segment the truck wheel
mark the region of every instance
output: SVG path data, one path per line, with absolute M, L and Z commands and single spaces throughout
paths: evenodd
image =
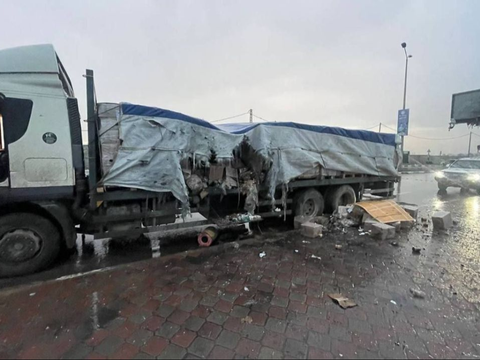
M 446 193 L 447 187 L 443 185 L 439 184 L 438 183 L 438 188 L 440 193 Z
M 342 185 L 337 188 L 332 190 L 328 192 L 327 199 L 327 204 L 330 210 L 330 211 L 334 212 L 339 206 L 344 206 L 350 204 L 356 203 L 356 197 L 354 189 L 349 185 Z
M 295 216 L 301 216 L 314 217 L 323 214 L 324 208 L 325 203 L 322 194 L 318 191 L 314 189 L 308 189 L 301 192 L 296 196 L 294 200 L 295 210 Z
M 47 219 L 38 215 L 27 213 L 18 213 L 10 215 L 4 216 L 0 218 L 0 277 L 16 276 L 23 275 L 41 270 L 48 266 L 55 260 L 59 253 L 60 249 L 60 234 L 56 226 Z

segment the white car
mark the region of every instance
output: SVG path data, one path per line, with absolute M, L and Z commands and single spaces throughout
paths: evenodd
M 464 189 L 473 189 L 480 193 L 480 158 L 462 158 L 454 162 L 445 169 L 436 173 L 435 174 L 435 180 L 437 181 L 439 190 L 444 191 L 449 187 L 458 187 Z

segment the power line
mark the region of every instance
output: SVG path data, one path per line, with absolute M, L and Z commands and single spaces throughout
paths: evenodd
M 445 138 L 433 138 L 423 137 L 412 135 L 409 134 L 408 136 L 413 138 L 425 140 L 440 141 L 452 140 L 462 138 L 469 136 L 469 134 L 466 134 L 455 137 Z M 387 128 L 393 131 L 397 131 L 395 129 L 388 126 L 382 123 L 382 126 Z M 472 134 L 473 134 L 480 137 L 480 135 L 476 134 L 472 132 Z
M 254 117 L 261 120 L 266 122 L 270 122 L 270 121 L 263 118 L 254 114 L 253 113 L 253 117 Z
M 249 111 L 247 111 L 247 112 L 233 116 L 225 118 L 220 119 L 213 121 L 210 122 L 213 123 L 214 123 L 222 121 L 231 119 L 246 115 L 247 114 L 249 114 Z

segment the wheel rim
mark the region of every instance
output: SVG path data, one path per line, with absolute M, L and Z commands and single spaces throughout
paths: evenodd
M 40 251 L 42 243 L 41 239 L 37 234 L 30 230 L 18 229 L 4 234 L 3 235 L 0 240 L 0 259 L 5 262 L 12 263 L 18 263 L 27 261 L 35 257 Z
M 309 199 L 305 201 L 303 208 L 303 215 L 308 216 L 310 216 L 315 215 L 316 211 L 316 207 L 315 202 L 313 199 Z

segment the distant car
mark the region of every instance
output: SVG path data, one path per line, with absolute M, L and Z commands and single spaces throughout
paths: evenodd
M 464 189 L 475 189 L 480 195 L 480 158 L 463 158 L 455 161 L 445 169 L 435 173 L 435 180 L 437 181 L 439 190 L 444 192 L 449 187 L 456 187 Z

